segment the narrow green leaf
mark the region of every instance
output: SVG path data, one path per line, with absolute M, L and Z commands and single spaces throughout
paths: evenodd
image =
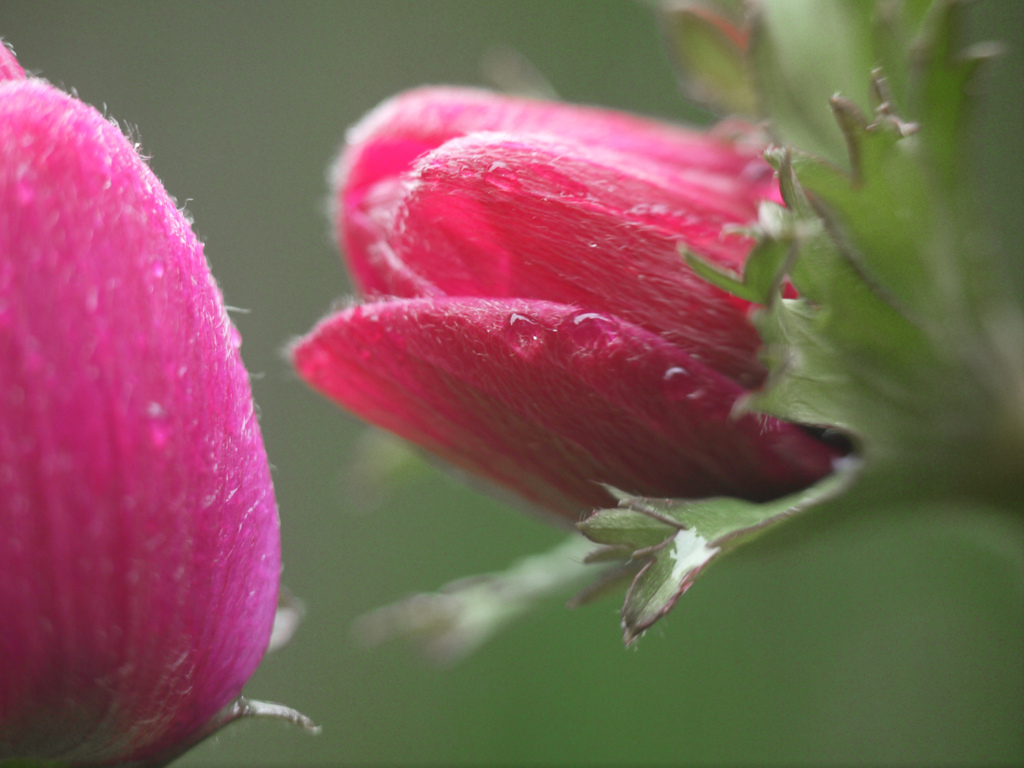
M 450 664 L 465 658 L 513 621 L 553 597 L 570 594 L 585 583 L 596 582 L 589 590 L 592 597 L 632 576 L 636 569 L 624 571 L 622 567 L 601 568 L 588 564 L 587 555 L 594 547 L 584 536 L 574 534 L 554 549 L 522 558 L 502 571 L 477 575 L 450 582 L 435 592 L 418 594 L 360 616 L 353 627 L 355 638 L 364 645 L 374 646 L 390 640 L 402 638 L 417 641 L 428 655 L 439 663 Z
M 598 511 L 577 525 L 578 529 L 593 542 L 610 546 L 629 546 L 633 551 L 656 545 L 674 532 L 673 527 L 655 516 L 629 508 L 615 508 Z
M 768 304 L 780 291 L 792 252 L 788 242 L 792 239 L 793 218 L 791 213 L 774 203 L 766 201 L 762 203 L 759 213 L 759 226 L 743 233 L 758 238 L 759 242 L 751 251 L 745 263 L 742 277 L 705 259 L 681 245 L 680 251 L 688 265 L 705 280 L 742 299 L 758 304 Z
M 746 294 L 743 298 L 758 304 L 767 304 L 779 293 L 791 253 L 790 244 L 780 239 L 766 239 L 761 241 L 749 255 L 744 267 L 743 282 Z
M 681 245 L 680 252 L 688 265 L 704 280 L 726 291 L 742 298 L 748 299 L 749 293 L 741 277 L 730 270 L 721 267 L 707 260 Z

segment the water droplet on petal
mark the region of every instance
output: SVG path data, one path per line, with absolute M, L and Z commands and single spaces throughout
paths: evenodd
M 668 381 L 676 376 L 688 374 L 687 373 L 686 369 L 678 366 L 674 366 L 666 370 L 663 376 L 663 381 Z
M 588 347 L 602 347 L 614 341 L 621 333 L 620 325 L 616 320 L 600 313 L 588 312 L 583 312 L 574 316 L 572 320 L 574 328 L 573 333 L 573 342 L 581 348 Z
M 496 187 L 505 191 L 518 191 L 521 185 L 515 171 L 504 162 L 495 161 L 488 169 L 485 173 L 484 177 L 486 181 Z
M 535 345 L 539 338 L 538 334 L 540 327 L 536 321 L 522 314 L 514 312 L 509 315 L 507 331 L 507 337 L 512 348 L 519 353 L 525 352 Z

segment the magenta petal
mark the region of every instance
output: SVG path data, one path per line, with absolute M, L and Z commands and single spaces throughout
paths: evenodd
M 476 132 L 501 132 L 571 138 L 583 146 L 601 147 L 641 159 L 670 175 L 674 170 L 684 177 L 702 173 L 731 184 L 755 205 L 762 197 L 775 195 L 771 170 L 761 157 L 762 149 L 755 145 L 739 146 L 712 134 L 606 109 L 504 96 L 477 89 L 450 87 L 426 87 L 399 94 L 376 108 L 347 133 L 348 148 L 336 168 L 336 185 L 357 196 L 364 187 L 374 184 L 384 177 L 400 175 L 418 156 L 450 140 Z
M 7 757 L 53 758 L 75 763 L 136 760 L 176 748 L 238 694 L 267 647 L 275 610 L 279 571 L 279 531 L 272 483 L 235 332 L 190 225 L 127 139 L 101 114 L 39 80 L 0 82 L 0 530 L 0 761 Z
M 747 319 L 747 306 L 701 279 L 681 262 L 680 244 L 738 270 L 752 244 L 747 238 L 722 235 L 724 225 L 756 218 L 756 209 L 732 196 L 721 196 L 695 179 L 685 186 L 618 152 L 535 136 L 480 133 L 451 141 L 420 158 L 399 185 L 386 178 L 363 199 L 361 208 L 347 210 L 348 253 L 363 284 L 379 294 L 409 296 L 442 295 L 502 298 L 524 297 L 574 305 L 615 315 L 656 333 L 745 386 L 755 386 L 764 375 L 755 355 L 761 341 Z
M 294 364 L 306 381 L 362 418 L 394 432 L 468 470 L 494 480 L 554 512 L 571 518 L 612 500 L 598 482 L 646 496 L 697 497 L 722 494 L 762 500 L 804 487 L 830 470 L 833 453 L 796 427 L 760 417 L 730 418 L 730 409 L 741 391 L 737 385 L 650 332 L 615 317 L 542 301 L 445 298 L 386 302 L 353 307 L 326 319 L 293 348 Z

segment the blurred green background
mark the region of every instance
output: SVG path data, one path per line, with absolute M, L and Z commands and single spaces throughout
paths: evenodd
M 61 3 L 0 1 L 0 29 L 26 69 L 70 90 L 134 130 L 170 193 L 189 209 L 228 304 L 250 310 L 236 316 L 271 458 L 283 523 L 284 584 L 307 604 L 305 621 L 290 646 L 268 657 L 246 690 L 249 697 L 286 702 L 323 724 L 318 738 L 276 723 L 247 722 L 233 726 L 183 759 L 179 765 L 746 764 L 1012 764 L 1024 761 L 1024 582 L 1020 524 L 984 514 L 850 513 L 832 520 L 800 522 L 741 551 L 703 576 L 670 616 L 627 652 L 620 643 L 615 598 L 571 613 L 555 603 L 517 624 L 459 666 L 438 669 L 402 642 L 369 651 L 351 642 L 351 622 L 369 609 L 464 575 L 501 568 L 523 554 L 553 546 L 563 535 L 431 469 L 372 504 L 352 465 L 360 424 L 305 388 L 288 369 L 280 350 L 351 290 L 332 240 L 325 212 L 325 171 L 349 124 L 397 90 L 429 82 L 484 84 L 481 63 L 496 46 L 512 46 L 544 73 L 562 97 L 683 120 L 708 118 L 680 98 L 647 6 L 627 0 L 383 1 L 324 3 Z M 976 149 L 983 198 L 1006 246 L 1020 252 L 1024 236 L 1022 61 L 1024 3 L 992 2 L 973 6 L 971 39 L 1002 38 L 1010 48 L 987 74 Z

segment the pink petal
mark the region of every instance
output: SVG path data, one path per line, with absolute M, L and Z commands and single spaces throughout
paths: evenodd
M 733 420 L 729 414 L 740 387 L 652 333 L 615 317 L 542 301 L 441 298 L 397 301 L 356 306 L 327 318 L 293 348 L 294 365 L 306 381 L 359 416 L 389 430 L 466 469 L 498 482 L 557 514 L 573 518 L 590 508 L 609 505 L 611 498 L 598 482 L 647 496 L 696 497 L 724 494 L 764 500 L 805 486 L 830 470 L 833 452 L 794 426 L 751 416 Z
M 239 693 L 267 646 L 275 609 L 279 570 L 279 533 L 273 487 L 236 335 L 195 235 L 162 186 L 118 129 L 95 110 L 35 79 L 0 83 L 0 542 L 0 756 L 32 756 L 78 762 L 141 759 L 179 744 Z
M 387 176 L 399 175 L 416 157 L 451 140 L 471 133 L 500 131 L 516 134 L 539 134 L 573 140 L 583 146 L 601 147 L 645 160 L 662 168 L 665 174 L 675 171 L 685 176 L 700 173 L 727 179 L 742 180 L 746 195 L 754 203 L 775 188 L 770 167 L 761 159 L 762 147 L 738 145 L 719 136 L 611 110 L 497 95 L 483 90 L 451 87 L 425 87 L 397 95 L 376 108 L 347 133 L 348 150 L 340 159 L 335 172 L 335 187 L 348 189 L 353 194 Z
M 756 219 L 756 204 L 742 184 L 698 171 L 668 173 L 661 165 L 614 150 L 543 135 L 475 133 L 420 156 L 400 177 L 384 176 L 374 185 L 359 162 L 349 167 L 365 181 L 363 187 L 342 189 L 344 236 L 349 259 L 361 288 L 369 294 L 406 296 L 447 295 L 537 298 L 613 313 L 662 336 L 746 386 L 756 386 L 764 376 L 755 354 L 761 342 L 746 317 L 748 305 L 707 284 L 686 267 L 679 254 L 680 244 L 739 271 L 752 244 L 748 238 L 723 235 L 723 227 Z
M 395 295 L 437 294 L 494 297 L 531 297 L 611 313 L 663 336 L 696 358 L 750 387 L 763 376 L 755 354 L 761 342 L 746 317 L 747 306 L 702 280 L 683 263 L 677 248 L 680 243 L 738 269 L 751 245 L 747 238 L 721 236 L 721 229 L 738 215 L 701 188 L 668 186 L 616 152 L 555 143 L 542 137 L 477 134 L 450 142 L 419 160 L 404 182 L 401 197 L 387 201 L 373 199 L 365 217 L 349 212 L 350 254 L 367 253 L 366 263 L 378 258 L 376 292 Z M 414 293 L 405 291 L 401 280 L 385 281 L 405 270 L 429 280 L 436 292 L 419 286 Z

